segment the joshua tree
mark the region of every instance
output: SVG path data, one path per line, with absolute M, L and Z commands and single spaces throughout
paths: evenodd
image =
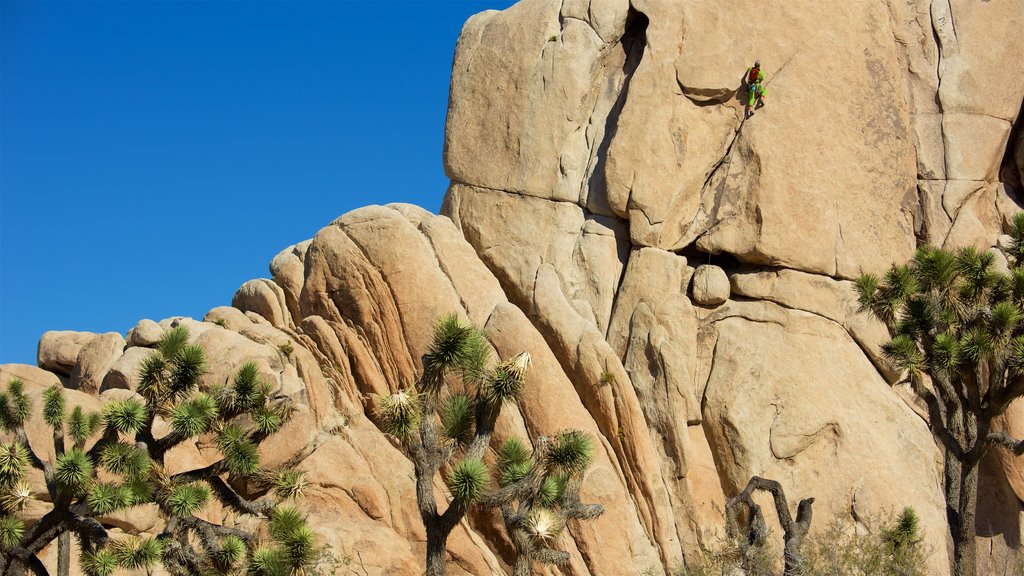
M 173 574 L 226 574 L 246 570 L 249 574 L 274 576 L 299 573 L 314 560 L 314 536 L 298 509 L 276 505 L 277 500 L 299 496 L 305 484 L 302 472 L 261 470 L 257 450 L 259 443 L 286 421 L 292 410 L 287 401 L 272 399 L 270 385 L 260 380 L 256 364 L 245 363 L 230 383 L 200 392 L 196 386 L 207 362 L 203 348 L 188 344 L 189 334 L 184 326 L 167 331 L 155 352 L 143 362 L 138 390 L 144 400 L 128 398 L 107 403 L 101 413 L 87 413 L 78 407 L 67 414 L 63 389 L 55 384 L 42 395 L 42 416 L 53 432 L 55 462 L 42 461 L 29 448 L 24 425 L 33 408 L 22 382 L 14 378 L 0 397 L 0 419 L 11 440 L 0 444 L 0 574 L 48 573 L 36 554 L 54 540 L 58 539 L 58 571 L 66 575 L 71 533 L 80 541 L 84 572 L 93 576 L 108 576 L 117 568 L 150 568 L 160 561 Z M 153 502 L 166 519 L 165 531 L 153 538 L 115 538 L 103 523 L 108 514 Z M 212 434 L 223 457 L 205 468 L 174 474 L 165 472 L 165 456 L 174 446 L 203 434 Z M 263 542 L 245 531 L 208 522 L 196 516 L 213 498 L 240 514 L 269 518 L 270 542 Z M 29 465 L 42 471 L 52 509 L 29 528 L 17 515 L 34 495 L 25 480 Z M 244 488 L 273 493 L 251 500 L 246 497 Z M 90 443 L 98 432 L 101 436 L 90 448 Z M 72 444 L 65 447 L 65 434 Z
M 802 574 L 803 566 L 800 548 L 811 524 L 814 498 L 807 498 L 799 501 L 796 520 L 792 518 L 782 486 L 776 481 L 753 476 L 743 491 L 728 501 L 726 505 L 727 532 L 731 538 L 740 540 L 740 549 L 744 563 L 751 554 L 764 547 L 768 531 L 761 508 L 753 499 L 753 492 L 759 490 L 771 493 L 779 521 L 784 533 L 784 576 L 795 576 Z M 746 507 L 748 518 L 748 527 L 745 535 L 740 535 L 739 518 L 741 507 Z
M 906 379 L 927 405 L 930 426 L 944 452 L 944 477 L 947 518 L 953 541 L 953 567 L 955 576 L 976 576 L 976 536 L 975 519 L 979 462 L 990 447 L 1000 446 L 1018 455 L 1024 453 L 1024 442 L 992 429 L 993 420 L 1007 409 L 1011 401 L 1024 395 L 1024 240 L 1024 214 L 1018 214 L 1012 227 L 1011 267 L 1008 275 L 993 270 L 994 254 L 967 247 L 954 252 L 922 246 L 908 265 L 892 266 L 883 282 L 871 274 L 862 275 L 856 283 L 862 309 L 869 311 L 887 324 L 893 339 L 883 348 L 887 356 L 906 373 Z
M 445 547 L 448 536 L 472 505 L 484 496 L 490 472 L 482 461 L 502 406 L 506 402 L 514 402 L 521 391 L 530 362 L 530 355 L 524 352 L 489 369 L 490 350 L 480 330 L 466 324 L 454 315 L 446 315 L 435 323 L 432 343 L 423 359 L 423 373 L 415 386 L 379 399 L 378 414 L 382 430 L 398 438 L 414 466 L 418 507 L 427 532 L 426 576 L 442 576 L 446 574 Z M 460 460 L 448 469 L 445 480 L 452 499 L 443 512 L 439 511 L 433 490 L 434 477 L 460 452 Z
M 530 576 L 533 560 L 562 567 L 568 563 L 569 555 L 563 551 L 553 550 L 550 546 L 569 520 L 590 520 L 604 512 L 602 505 L 581 503 L 579 493 L 583 475 L 592 458 L 593 449 L 590 439 L 580 431 L 570 430 L 558 434 L 552 441 L 543 436 L 538 439 L 532 454 L 519 439 L 509 438 L 499 446 L 497 463 L 500 489 L 486 495 L 481 502 L 485 506 L 500 508 L 505 526 L 516 549 L 513 576 Z

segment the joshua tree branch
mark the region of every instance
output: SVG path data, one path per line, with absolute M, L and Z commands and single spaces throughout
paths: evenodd
M 726 505 L 727 519 L 727 528 L 731 536 L 738 537 L 738 519 L 741 505 L 745 505 L 751 517 L 747 543 L 755 546 L 762 544 L 765 536 L 764 518 L 760 508 L 754 501 L 752 496 L 754 491 L 759 490 L 766 491 L 772 494 L 779 522 L 784 531 L 785 553 L 785 576 L 795 575 L 800 571 L 801 559 L 799 548 L 811 524 L 813 498 L 804 499 L 799 503 L 796 521 L 792 519 L 781 484 L 776 481 L 753 476 L 742 492 L 728 501 Z
M 987 436 L 987 442 L 994 445 L 998 445 L 1006 448 L 1011 451 L 1016 455 L 1020 455 L 1024 454 L 1024 440 L 1019 440 L 1015 439 L 1003 432 L 990 432 Z
M 263 516 L 275 506 L 275 501 L 269 497 L 265 497 L 254 500 L 249 500 L 243 497 L 239 494 L 219 476 L 212 476 L 206 480 L 220 501 L 238 512 L 255 516 Z
M 559 566 L 564 566 L 568 564 L 570 557 L 568 553 L 563 551 L 546 548 L 539 548 L 532 553 L 535 560 L 548 564 Z

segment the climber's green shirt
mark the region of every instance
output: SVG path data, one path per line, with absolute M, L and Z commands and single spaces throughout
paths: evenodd
M 763 70 L 759 70 L 757 76 L 756 83 L 761 84 L 764 80 L 764 74 Z M 754 68 L 749 66 L 744 77 L 745 81 L 749 83 L 749 79 L 751 71 Z

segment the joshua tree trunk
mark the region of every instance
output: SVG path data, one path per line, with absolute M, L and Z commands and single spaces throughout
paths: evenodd
M 446 542 L 448 534 L 442 532 L 439 525 L 433 529 L 428 525 L 426 530 L 427 534 L 426 565 L 426 576 L 446 576 Z
M 950 525 L 954 548 L 953 552 L 954 576 L 977 576 L 976 559 L 977 552 L 976 533 L 977 483 L 980 464 L 976 462 L 962 464 L 959 484 L 954 489 L 959 491 L 956 509 L 948 508 Z
M 62 532 L 58 538 L 57 576 L 69 576 L 71 539 L 69 532 Z

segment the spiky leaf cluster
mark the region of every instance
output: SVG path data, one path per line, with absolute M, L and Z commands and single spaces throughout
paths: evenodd
M 500 445 L 498 451 L 497 466 L 500 486 L 507 486 L 525 478 L 530 472 L 533 466 L 531 458 L 531 452 L 522 441 L 514 437 L 510 437 Z
M 211 493 L 209 488 L 205 483 L 196 482 L 172 487 L 162 498 L 162 506 L 177 517 L 189 517 L 205 507 L 210 499 Z
M 218 387 L 213 393 L 220 411 L 225 414 L 236 414 L 244 412 L 250 412 L 264 407 L 270 397 L 270 385 L 261 378 L 258 365 L 253 362 L 245 362 L 236 374 L 231 385 Z
M 472 458 L 465 458 L 455 465 L 448 475 L 446 482 L 448 488 L 454 500 L 467 504 L 475 501 L 482 495 L 487 483 L 489 473 L 484 463 L 478 459 Z
M 882 535 L 884 540 L 895 550 L 899 550 L 906 549 L 915 544 L 921 539 L 920 528 L 920 522 L 915 510 L 911 507 L 905 507 L 901 513 L 893 526 L 885 528 Z
M 434 325 L 433 339 L 424 358 L 424 379 L 425 391 L 433 393 L 437 392 L 448 374 L 453 372 L 458 373 L 467 381 L 479 381 L 484 377 L 490 353 L 489 345 L 480 330 L 465 322 L 453 313 L 440 318 Z
M 527 533 L 531 538 L 542 542 L 545 544 L 557 538 L 564 526 L 564 520 L 557 513 L 545 508 L 538 508 L 531 511 L 524 523 L 524 527 Z
M 257 471 L 259 467 L 258 446 L 252 441 L 248 432 L 238 424 L 228 424 L 219 433 L 217 439 L 218 446 L 224 457 L 227 468 L 233 473 L 243 475 L 250 475 Z
M 88 490 L 86 501 L 92 510 L 97 514 L 108 514 L 127 507 L 133 503 L 134 496 L 130 488 L 122 484 L 110 483 L 96 483 Z
M 86 552 L 82 554 L 81 560 L 83 569 L 88 576 L 112 576 L 118 565 L 114 554 L 111 549 L 105 549 L 94 552 Z
M 421 396 L 414 391 L 404 390 L 379 398 L 377 412 L 381 427 L 383 431 L 401 439 L 405 439 L 418 430 L 420 423 L 422 406 L 421 401 Z
M 86 414 L 80 406 L 76 406 L 72 411 L 68 419 L 68 434 L 76 447 L 82 448 L 90 437 L 98 430 L 102 420 L 101 414 L 94 412 Z
M 443 433 L 449 439 L 463 446 L 468 445 L 473 436 L 473 428 L 475 416 L 475 405 L 472 399 L 466 393 L 456 393 L 448 396 L 443 403 L 440 415 Z
M 216 571 L 222 574 L 230 573 L 231 569 L 237 565 L 244 558 L 246 550 L 245 544 L 243 540 L 237 536 L 233 535 L 228 535 L 222 538 L 218 548 L 209 554 L 211 562 Z
M 159 540 L 151 538 L 128 538 L 115 541 L 108 546 L 118 566 L 125 569 L 134 570 L 150 568 L 160 561 L 163 547 Z
M 0 548 L 11 548 L 17 545 L 24 534 L 25 528 L 23 521 L 13 516 L 0 516 Z
M 6 392 L 0 392 L 0 425 L 7 430 L 13 431 L 23 426 L 31 413 L 32 401 L 24 392 L 24 382 L 18 378 L 12 378 L 8 383 Z
M 174 431 L 186 439 L 208 432 L 218 417 L 218 408 L 214 399 L 209 395 L 200 393 L 188 400 L 181 402 L 172 408 L 170 412 L 171 425 Z
M 32 493 L 31 488 L 27 482 L 23 481 L 17 481 L 10 485 L 5 487 L 0 487 L 0 512 L 14 513 L 22 510 L 32 498 Z
M 537 496 L 537 501 L 541 506 L 550 508 L 555 506 L 562 497 L 565 492 L 569 479 L 569 474 L 562 472 L 548 475 L 541 484 Z
M 276 473 L 273 483 L 274 493 L 282 500 L 294 499 L 300 497 L 303 493 L 306 487 L 307 483 L 304 472 L 293 470 L 284 470 Z
M 145 479 L 150 469 L 151 461 L 147 452 L 135 445 L 131 445 L 119 442 L 113 442 L 104 447 L 100 456 L 100 463 L 105 469 L 130 481 Z
M 294 574 L 303 574 L 306 568 L 314 563 L 316 556 L 315 537 L 302 514 L 295 508 L 287 506 L 279 506 L 270 513 L 269 531 L 274 543 L 260 546 L 252 554 L 249 561 L 249 574 L 263 576 L 284 576 Z
M 146 398 L 150 405 L 162 411 L 167 404 L 173 404 L 179 400 L 188 397 L 195 388 L 206 368 L 207 361 L 204 349 L 200 346 L 188 343 L 190 335 L 187 327 L 182 324 L 165 332 L 157 346 L 157 350 L 145 359 L 140 367 L 138 391 Z
M 16 483 L 22 478 L 29 461 L 29 456 L 27 448 L 17 441 L 10 441 L 12 442 L 0 443 L 0 489 L 8 488 Z
M 530 354 L 524 351 L 507 361 L 500 364 L 487 376 L 483 391 L 488 402 L 492 404 L 516 401 L 525 383 L 525 378 L 531 362 Z
M 43 416 L 48 425 L 58 431 L 63 429 L 63 425 L 65 414 L 65 398 L 63 386 L 55 384 L 45 390 L 43 396 Z
M 139 432 L 147 422 L 147 407 L 135 398 L 125 398 L 127 399 L 113 401 L 104 406 L 103 413 L 103 420 L 106 427 L 124 434 L 133 435 Z
M 74 448 L 58 456 L 54 473 L 54 477 L 60 487 L 75 495 L 83 493 L 93 477 L 93 464 L 89 455 L 79 448 Z
M 569 430 L 560 433 L 555 437 L 547 454 L 547 464 L 553 468 L 572 474 L 582 473 L 592 460 L 593 454 L 593 446 L 589 437 L 583 432 L 576 430 Z

